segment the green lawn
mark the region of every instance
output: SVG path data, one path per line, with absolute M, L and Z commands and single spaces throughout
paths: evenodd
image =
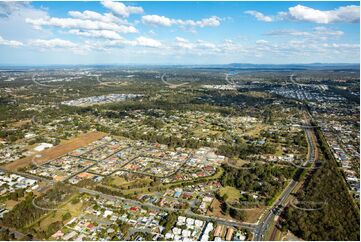
M 238 201 L 240 197 L 240 192 L 237 188 L 229 186 L 225 186 L 227 187 L 222 187 L 220 190 L 220 195 L 223 196 L 226 194 L 227 195 L 227 199 L 226 201 L 231 204 Z

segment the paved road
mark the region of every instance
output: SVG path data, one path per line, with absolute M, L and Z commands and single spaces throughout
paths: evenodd
M 61 210 L 63 209 L 57 208 L 46 208 L 38 206 L 35 201 L 36 200 L 36 196 L 32 201 L 32 205 L 37 208 L 42 210 L 49 211 L 54 211 Z
M 48 182 L 53 181 L 50 179 L 46 179 L 48 178 L 41 177 L 28 173 L 17 171 L 10 170 L 6 169 L 3 167 L 1 167 L 0 170 L 2 170 L 2 171 L 11 173 L 15 174 L 31 179 L 43 181 Z
M 264 217 L 262 218 L 257 227 L 254 231 L 254 240 L 259 241 L 263 240 L 266 233 L 270 225 L 276 214 L 275 214 L 278 209 L 282 206 L 283 207 L 289 196 L 298 183 L 299 182 L 293 179 L 291 181 L 281 195 L 276 201 L 273 205 L 266 213 Z M 313 129 L 305 129 L 306 137 L 307 142 L 309 147 L 309 156 L 308 158 L 303 164 L 304 167 L 313 162 L 314 162 L 315 156 L 315 148 L 314 143 L 311 137 L 311 132 L 313 132 Z M 296 173 L 297 174 L 298 174 L 304 170 L 306 168 L 300 167 L 299 167 Z
M 85 193 L 93 195 L 98 195 L 106 199 L 111 200 L 121 200 L 126 203 L 131 204 L 138 206 L 144 206 L 158 211 L 163 210 L 161 211 L 172 212 L 180 210 L 178 209 L 165 207 L 161 207 L 150 203 L 143 203 L 139 201 L 111 195 L 106 194 L 96 191 L 84 188 L 78 188 L 78 192 Z M 229 220 L 208 216 L 204 215 L 196 214 L 190 211 L 185 211 L 184 215 L 207 221 L 214 221 L 220 224 L 224 224 L 230 226 L 236 226 L 253 230 L 255 229 L 256 225 L 251 223 L 244 223 L 237 221 L 233 220 Z
M 188 82 L 184 82 L 179 84 L 173 84 L 168 82 L 164 79 L 166 75 L 166 73 L 164 73 L 161 77 L 161 81 L 165 84 L 169 86 L 169 88 L 175 88 L 183 86 L 189 84 Z
M 226 82 L 231 85 L 234 86 L 237 84 L 233 81 L 235 80 L 230 80 L 229 78 L 229 74 L 227 73 L 225 77 Z
M 50 85 L 38 82 L 37 80 L 36 82 L 35 76 L 37 75 L 33 75 L 32 78 L 32 82 L 37 85 L 39 86 L 53 88 L 60 88 L 64 86 L 62 85 Z

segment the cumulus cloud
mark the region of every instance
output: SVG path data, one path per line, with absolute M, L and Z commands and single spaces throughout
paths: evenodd
M 81 29 L 94 30 L 111 30 L 123 33 L 136 33 L 137 29 L 133 26 L 121 25 L 111 22 L 105 22 L 94 20 L 85 19 L 65 18 L 47 17 L 49 18 L 45 18 L 33 19 L 27 18 L 25 22 L 32 24 L 34 27 L 39 28 L 42 26 L 51 26 L 63 28 Z
M 360 22 L 360 10 L 359 6 L 352 5 L 344 6 L 338 8 L 333 10 L 324 11 L 316 9 L 301 5 L 288 8 L 288 12 L 280 12 L 278 16 L 282 19 L 288 19 L 292 20 L 299 21 L 311 22 L 320 24 L 341 23 L 341 22 L 356 23 Z
M 319 26 L 314 28 L 314 33 L 321 35 L 337 36 L 341 36 L 345 33 L 343 31 L 337 30 L 333 30 L 325 27 Z
M 116 14 L 121 16 L 124 17 L 129 17 L 130 14 L 141 14 L 144 12 L 142 7 L 128 6 L 120 2 L 114 2 L 110 0 L 106 0 L 102 2 L 102 4 L 105 8 L 109 9 Z
M 127 40 L 125 39 L 116 32 L 107 30 L 92 30 L 84 31 L 77 29 L 73 29 L 68 32 L 79 36 L 92 37 L 99 38 L 103 38 L 110 41 L 105 43 L 105 46 L 136 46 L 149 47 L 158 48 L 162 46 L 162 44 L 160 41 L 150 38 L 142 36 L 139 37 L 133 40 Z
M 206 41 L 201 40 L 197 40 L 196 43 L 196 47 L 200 49 L 212 49 L 213 51 L 217 51 L 218 49 L 216 44 Z
M 191 49 L 195 46 L 191 43 L 190 42 L 190 41 L 181 37 L 176 37 L 176 45 L 181 48 L 186 49 Z
M 28 4 L 24 2 L 0 2 L 0 18 L 9 18 L 14 12 L 18 12 L 20 11 L 24 8 L 28 7 Z
M 256 44 L 268 44 L 268 41 L 264 40 L 258 40 L 257 39 Z
M 174 24 L 173 20 L 169 18 L 164 16 L 154 15 L 146 15 L 142 17 L 142 22 L 145 23 L 155 25 L 170 26 Z
M 101 38 L 118 40 L 123 39 L 117 32 L 109 30 L 91 30 L 85 31 L 77 29 L 72 29 L 68 31 L 70 32 L 68 33 L 74 34 L 80 36 L 88 37 L 92 37 Z
M 301 31 L 289 29 L 281 29 L 277 30 L 273 30 L 267 33 L 266 34 L 266 35 L 275 36 L 285 35 L 298 36 L 309 36 L 310 34 L 310 33 L 305 31 Z
M 218 16 L 213 16 L 209 18 L 205 18 L 200 20 L 194 21 L 196 20 L 188 20 L 174 19 L 163 16 L 155 15 L 144 15 L 146 16 L 142 16 L 142 22 L 147 24 L 165 26 L 169 27 L 170 26 L 175 25 L 193 27 L 215 27 L 220 25 L 221 20 Z
M 248 10 L 250 11 L 246 11 L 243 13 L 248 14 L 256 18 L 257 20 L 265 22 L 272 22 L 273 20 L 273 18 L 269 16 L 267 16 L 260 12 L 252 10 Z
M 76 44 L 70 41 L 57 38 L 53 39 L 47 40 L 42 39 L 38 39 L 32 40 L 29 41 L 29 45 L 38 47 L 43 48 L 73 48 L 77 46 Z
M 175 48 L 177 49 L 194 50 L 205 50 L 218 51 L 220 50 L 216 44 L 206 41 L 202 40 L 198 40 L 194 42 L 192 42 L 184 38 L 180 37 L 176 37 Z
M 83 55 L 87 54 L 92 51 L 95 51 L 104 50 L 100 44 L 94 43 L 86 41 L 83 43 L 75 43 L 68 40 L 67 40 L 56 38 L 52 39 L 33 39 L 27 42 L 27 45 L 35 48 L 41 51 L 53 50 L 70 51 L 75 54 Z
M 138 47 L 136 46 L 145 47 L 158 48 L 163 46 L 161 42 L 157 40 L 150 38 L 142 36 L 139 37 L 133 40 L 120 39 L 118 40 L 109 40 L 102 43 L 103 46 L 108 47 L 123 47 L 127 46 Z
M 12 47 L 16 47 L 23 46 L 23 43 L 19 41 L 13 40 L 7 40 L 3 38 L 0 35 L 0 45 L 4 45 Z
M 344 33 L 343 31 L 331 29 L 332 28 L 328 28 L 321 26 L 316 26 L 318 27 L 314 27 L 311 31 L 302 31 L 291 29 L 285 29 L 273 30 L 265 34 L 266 35 L 271 36 L 275 36 L 296 37 L 302 37 L 303 39 L 307 39 L 308 41 L 315 40 L 321 40 L 334 39 L 343 35 Z
M 157 40 L 151 38 L 143 37 L 145 36 L 141 36 L 137 38 L 136 39 L 136 40 L 130 43 L 137 46 L 152 47 L 156 47 L 154 48 L 160 47 L 162 46 L 161 42 Z
M 82 12 L 76 11 L 69 11 L 68 13 L 71 17 L 79 19 L 92 20 L 94 20 L 109 23 L 115 22 L 116 23 L 127 24 L 127 21 L 123 19 L 121 19 L 115 16 L 111 13 L 100 14 L 100 13 L 92 11 L 86 10 Z
M 38 9 L 34 7 L 28 2 L 0 2 L 0 35 L 10 39 L 15 39 L 23 41 L 30 38 L 46 38 L 49 34 L 49 32 L 36 30 L 27 23 L 25 21 L 26 18 L 41 18 L 47 16 L 47 12 L 43 9 Z

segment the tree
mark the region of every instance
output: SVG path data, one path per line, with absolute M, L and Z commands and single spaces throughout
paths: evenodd
M 66 213 L 62 215 L 62 221 L 65 221 L 71 218 L 71 214 L 68 212 L 66 212 Z

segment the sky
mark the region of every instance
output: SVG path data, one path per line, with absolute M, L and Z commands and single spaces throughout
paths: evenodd
M 106 0 L 85 2 L 66 1 L 62 2 L 0 2 L 0 65 L 6 65 L 105 64 L 174 65 L 246 63 L 265 64 L 320 63 L 359 63 L 360 53 L 360 7 L 358 1 L 350 2 L 343 1 L 303 2 L 292 1 L 272 2 L 152 2 L 130 1 L 125 2 Z

